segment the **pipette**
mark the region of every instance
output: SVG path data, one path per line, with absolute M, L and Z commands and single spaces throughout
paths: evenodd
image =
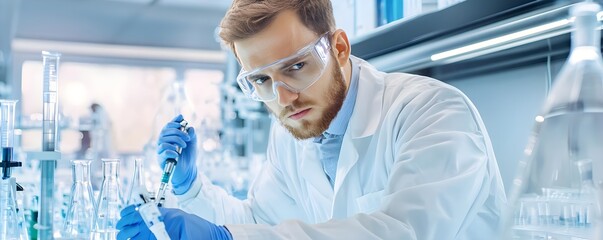
M 160 206 L 163 204 L 165 193 L 166 188 L 171 179 L 173 171 L 178 161 L 183 149 L 177 146 L 176 151 L 179 155 L 175 158 L 167 158 L 164 168 L 163 173 L 161 180 L 159 189 L 157 192 L 155 200 L 158 206 Z M 180 122 L 180 126 L 179 130 L 186 133 L 188 128 L 188 123 L 185 119 Z

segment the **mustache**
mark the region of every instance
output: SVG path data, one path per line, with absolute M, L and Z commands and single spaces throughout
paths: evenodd
M 300 101 L 296 100 L 290 105 L 285 107 L 278 115 L 279 119 L 284 119 L 289 115 L 296 112 L 297 111 L 306 107 L 307 106 L 311 105 L 311 103 L 307 101 Z

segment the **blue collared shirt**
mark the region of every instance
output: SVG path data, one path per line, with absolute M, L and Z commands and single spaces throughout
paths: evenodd
M 326 175 L 332 188 L 334 185 L 336 174 L 337 164 L 344 135 L 355 105 L 355 103 L 358 87 L 359 75 L 359 66 L 351 58 L 351 71 L 352 71 L 350 84 L 344 101 L 341 108 L 325 132 L 320 136 L 315 138 L 314 142 L 318 144 L 318 148 L 320 153 L 320 158 Z

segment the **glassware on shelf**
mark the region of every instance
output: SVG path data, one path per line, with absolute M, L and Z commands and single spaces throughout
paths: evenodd
M 96 202 L 96 211 L 93 226 L 94 226 L 93 230 L 92 239 L 99 240 L 104 240 L 115 239 L 118 232 L 116 228 L 117 223 L 120 218 L 120 212 L 123 206 L 123 202 L 119 182 L 120 182 L 119 177 L 120 159 L 102 159 L 103 177 L 103 181 L 100 189 L 100 193 L 97 201 Z
M 593 239 L 595 226 L 601 227 L 601 200 L 598 196 L 603 188 L 603 120 L 603 63 L 600 51 L 600 33 L 597 15 L 600 9 L 598 4 L 591 2 L 575 4 L 571 9 L 574 29 L 572 36 L 572 48 L 568 59 L 554 82 L 553 88 L 536 120 L 534 128 L 525 151 L 526 158 L 519 162 L 519 171 L 515 180 L 510 200 L 514 209 L 507 218 L 506 239 Z
M 95 205 L 92 187 L 90 181 L 90 160 L 74 160 L 72 163 L 73 184 L 71 190 L 71 195 L 62 230 L 62 237 L 69 239 L 89 239 L 92 231 L 94 215 L 95 213 Z
M 126 205 L 130 205 L 134 203 L 136 198 L 137 199 L 141 197 L 138 196 L 139 192 L 138 189 L 142 188 L 143 189 L 148 191 L 146 187 L 145 181 L 145 177 L 143 167 L 143 159 L 141 158 L 136 158 L 135 161 L 135 165 L 134 174 L 128 190 L 127 196 Z

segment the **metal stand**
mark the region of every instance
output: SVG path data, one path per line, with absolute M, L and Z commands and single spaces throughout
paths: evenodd
M 41 152 L 32 152 L 28 154 L 28 158 L 33 159 L 39 159 L 41 168 L 41 186 L 40 207 L 38 223 L 33 227 L 38 230 L 38 239 L 44 240 L 47 239 L 53 239 L 53 204 L 54 182 L 54 176 L 57 160 L 61 158 L 60 152 L 50 151 L 45 151 Z

